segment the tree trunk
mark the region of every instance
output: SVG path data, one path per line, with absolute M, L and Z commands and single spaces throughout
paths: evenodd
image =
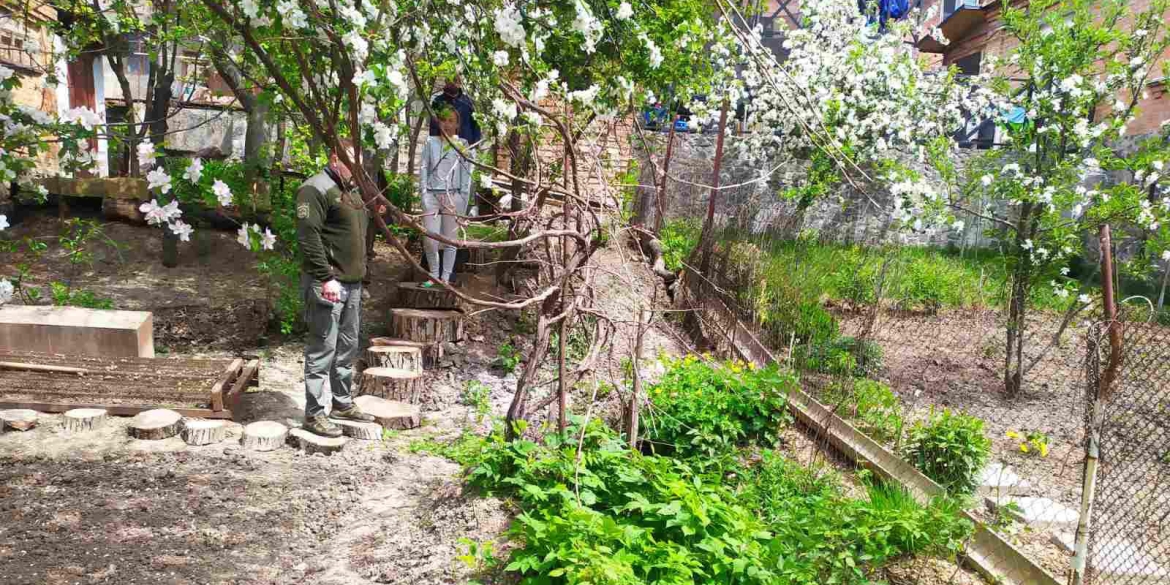
M 418 406 L 408 404 L 400 402 L 395 402 L 372 396 L 360 396 L 355 399 L 355 404 L 365 413 L 375 417 L 377 423 L 387 429 L 398 430 L 414 429 L 420 425 L 420 411 Z
M 463 314 L 453 310 L 391 309 L 390 314 L 390 332 L 393 337 L 432 344 L 461 341 L 464 335 L 463 320 Z
M 288 442 L 308 454 L 316 454 L 331 455 L 341 451 L 348 440 L 346 437 L 326 437 L 318 435 L 303 429 L 297 428 L 288 432 Z
M 137 439 L 146 440 L 160 440 L 169 438 L 178 434 L 183 424 L 181 415 L 175 411 L 164 409 L 156 409 L 143 412 L 137 415 L 132 419 L 128 428 L 130 435 Z
M 1006 338 L 1004 372 L 1004 388 L 1007 396 L 1014 397 L 1022 389 L 1024 361 L 1022 353 L 1026 322 L 1026 308 L 1027 296 L 1030 289 L 1031 264 L 1030 253 L 1023 249 L 1023 244 L 1028 238 L 1028 232 L 1032 222 L 1034 203 L 1023 203 L 1016 226 L 1016 238 L 1014 243 L 1017 260 L 1012 274 L 1011 289 L 1008 301 L 1009 314 L 1006 325 Z
M 359 394 L 375 396 L 388 400 L 402 402 L 410 404 L 418 404 L 421 393 L 421 373 L 394 368 L 374 367 L 362 371 Z
M 25 431 L 30 430 L 36 426 L 38 419 L 38 414 L 36 411 L 25 409 L 0 410 L 0 432 L 5 432 L 10 430 Z
M 285 442 L 289 429 L 283 424 L 272 421 L 258 421 L 248 425 L 243 429 L 242 445 L 244 449 L 259 451 L 270 451 L 280 448 Z
M 421 348 L 405 346 L 372 346 L 367 349 L 365 356 L 367 367 L 372 368 L 378 367 L 395 369 L 418 373 L 423 372 L 422 353 Z
M 252 212 L 256 213 L 258 209 L 267 210 L 271 208 L 269 196 L 269 182 L 264 179 L 264 172 L 272 167 L 272 150 L 265 148 L 268 140 L 268 128 L 267 119 L 269 106 L 261 100 L 252 100 L 252 105 L 247 110 L 247 125 L 244 148 L 245 178 L 251 193 Z
M 97 409 L 84 408 L 70 410 L 64 413 L 63 420 L 63 429 L 67 432 L 71 433 L 93 431 L 103 426 L 107 419 L 107 411 L 104 409 Z
M 185 422 L 181 435 L 182 439 L 189 445 L 198 446 L 213 444 L 221 442 L 227 438 L 227 425 L 225 421 L 219 420 L 212 420 L 192 419 Z

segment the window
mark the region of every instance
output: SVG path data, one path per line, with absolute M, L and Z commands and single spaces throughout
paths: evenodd
M 977 52 L 957 60 L 953 63 L 957 67 L 959 75 L 974 76 L 980 74 L 982 52 Z
M 43 58 L 42 49 L 37 38 L 37 30 L 28 28 L 9 8 L 0 7 L 0 60 L 7 64 L 22 68 L 38 70 L 42 68 L 40 62 Z

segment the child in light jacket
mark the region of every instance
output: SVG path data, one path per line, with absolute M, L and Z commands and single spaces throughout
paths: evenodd
M 457 136 L 460 125 L 460 113 L 452 108 L 445 108 L 435 113 L 440 125 L 441 136 L 428 136 L 421 157 L 420 179 L 421 197 L 424 213 L 423 224 L 428 232 L 439 233 L 449 239 L 458 239 L 458 216 L 466 216 L 469 202 L 472 170 L 470 162 L 464 159 L 450 143 L 457 143 L 465 152 L 468 144 Z M 423 245 L 432 281 L 449 281 L 455 263 L 456 247 L 445 243 L 441 244 L 444 252 L 440 269 L 439 254 L 440 242 L 427 236 Z

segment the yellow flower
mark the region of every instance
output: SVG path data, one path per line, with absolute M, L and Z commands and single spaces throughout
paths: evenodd
M 1029 450 L 1027 443 L 1021 443 L 1019 447 L 1021 452 L 1027 453 Z
M 1017 440 L 1022 438 L 1020 434 L 1014 431 L 1013 431 L 1008 430 L 1006 434 L 1007 437 L 1013 439 L 1017 439 Z
M 1040 455 L 1043 457 L 1046 457 L 1048 453 L 1048 448 L 1047 444 L 1041 443 L 1039 447 L 1040 451 Z

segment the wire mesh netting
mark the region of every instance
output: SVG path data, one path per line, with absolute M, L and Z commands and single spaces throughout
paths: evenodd
M 802 389 L 834 413 L 968 502 L 969 512 L 1043 571 L 1015 582 L 1065 582 L 1070 577 L 1081 505 L 1092 381 L 1084 366 L 1103 317 L 1099 295 L 1087 302 L 1036 285 L 1016 311 L 1010 302 L 1013 273 L 999 243 L 1001 235 L 976 216 L 963 218 L 966 228 L 952 233 L 898 230 L 877 195 L 862 195 L 847 185 L 815 202 L 805 199 L 782 172 L 770 180 L 758 180 L 759 169 L 724 162 L 719 193 L 711 204 L 711 136 L 689 136 L 674 145 L 668 181 L 661 194 L 663 244 L 699 244 L 690 255 L 673 260 L 684 271 L 685 323 L 721 353 L 742 353 L 744 338 L 760 341 L 767 356 L 800 373 Z M 1157 325 L 1133 325 L 1125 339 L 1132 349 L 1118 379 L 1118 400 L 1109 406 L 1101 444 L 1102 462 L 1089 561 L 1098 583 L 1166 583 L 1170 534 L 1164 536 L 1170 499 L 1161 479 L 1170 462 L 1170 442 L 1164 442 L 1170 396 L 1169 330 Z M 961 433 L 969 422 L 986 438 L 988 455 L 961 471 L 941 469 L 924 460 L 923 442 L 942 429 Z M 1136 557 L 1150 560 L 1139 581 L 1106 581 L 1106 566 L 1131 564 Z M 658 186 L 654 161 L 643 159 L 641 184 Z M 1094 262 L 1086 262 L 1074 276 L 1088 284 L 1099 278 Z M 713 218 L 710 238 L 699 233 L 708 215 Z M 1016 567 L 996 567 L 1009 575 Z
M 1141 321 L 1145 308 L 1126 305 L 1118 334 L 1120 359 L 1114 374 L 1109 374 L 1111 347 L 1107 326 L 1099 325 L 1089 341 L 1089 378 L 1097 381 L 1112 376 L 1113 380 L 1104 393 L 1098 423 L 1100 460 L 1090 526 L 1088 577 L 1085 582 L 1106 585 L 1150 585 L 1170 582 L 1170 535 L 1166 530 L 1170 512 L 1170 332 L 1166 327 Z

